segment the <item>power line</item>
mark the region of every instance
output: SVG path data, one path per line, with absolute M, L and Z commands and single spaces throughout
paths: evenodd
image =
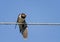
M 60 27 L 60 23 L 27 23 L 27 25 L 59 25 Z M 20 24 L 24 24 L 22 23 L 11 22 L 0 22 L 0 25 L 11 25 Z

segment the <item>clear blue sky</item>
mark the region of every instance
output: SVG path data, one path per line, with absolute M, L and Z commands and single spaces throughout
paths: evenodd
M 40 23 L 45 22 L 52 22 L 57 23 L 55 22 L 60 23 L 60 0 L 0 0 L 0 22 L 16 22 L 17 18 L 19 13 L 23 13 L 22 12 L 27 14 L 27 18 L 26 19 L 27 23 L 32 22 L 36 22 L 34 23 L 38 22 L 42 22 Z M 19 31 L 18 25 L 16 29 L 15 30 L 15 26 L 13 25 L 0 25 L 0 42 L 60 42 L 60 26 L 46 26 L 34 25 L 36 26 L 32 25 L 28 25 L 28 39 L 26 40 L 24 40 L 20 32 Z

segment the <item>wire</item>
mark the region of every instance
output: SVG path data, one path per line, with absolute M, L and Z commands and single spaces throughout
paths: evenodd
M 27 25 L 59 25 L 60 27 L 60 23 L 27 23 Z M 0 22 L 0 25 L 13 25 L 20 24 L 24 24 L 22 23 L 11 22 Z

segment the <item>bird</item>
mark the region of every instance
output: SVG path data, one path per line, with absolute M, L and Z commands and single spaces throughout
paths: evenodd
M 21 33 L 24 39 L 27 39 L 28 35 L 28 31 L 27 24 L 25 19 L 27 15 L 24 13 L 19 13 L 17 20 L 17 23 L 21 23 L 22 24 L 18 24 L 20 33 Z

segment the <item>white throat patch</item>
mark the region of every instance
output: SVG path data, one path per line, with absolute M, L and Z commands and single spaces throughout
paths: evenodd
M 20 13 L 19 18 L 21 18 L 21 14 Z

